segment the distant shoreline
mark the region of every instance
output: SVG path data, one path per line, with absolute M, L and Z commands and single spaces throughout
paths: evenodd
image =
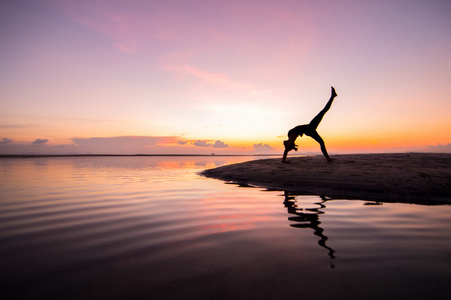
M 154 156 L 161 157 L 233 157 L 246 156 L 253 157 L 257 156 L 262 157 L 272 156 L 277 157 L 282 155 L 279 154 L 0 154 L 0 158 L 25 158 L 58 157 L 148 157 L 156 157 Z
M 451 203 L 451 154 L 443 153 L 395 153 L 393 154 L 356 154 L 331 156 L 334 161 L 329 164 L 323 156 L 289 157 L 289 164 L 282 164 L 278 158 L 256 160 L 224 166 L 203 171 L 200 175 L 246 186 L 264 187 L 268 189 L 283 190 L 298 194 L 327 196 L 333 198 L 347 199 L 352 198 L 392 202 L 428 203 Z

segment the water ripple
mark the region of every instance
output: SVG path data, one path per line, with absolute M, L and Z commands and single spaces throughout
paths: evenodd
M 393 295 L 400 285 L 416 282 L 409 291 L 395 295 L 410 299 L 429 290 L 438 299 L 447 290 L 451 267 L 448 255 L 451 251 L 450 206 L 433 207 L 388 203 L 373 205 L 363 201 L 333 200 L 326 197 L 293 195 L 288 193 L 239 187 L 195 175 L 204 168 L 226 163 L 224 159 L 200 158 L 169 159 L 140 157 L 111 159 L 113 158 L 62 158 L 0 160 L 0 258 L 0 279 L 4 284 L 8 298 L 59 298 L 69 294 L 71 298 L 140 298 L 158 295 L 162 298 L 211 298 L 223 294 L 237 299 L 242 292 L 260 299 L 273 290 L 279 296 L 287 295 L 303 297 L 306 290 L 315 290 L 315 298 L 329 298 L 338 294 L 348 295 L 350 290 L 365 298 L 378 298 L 382 295 Z M 357 286 L 356 282 L 364 286 L 365 294 Z M 399 271 L 405 276 L 400 282 Z

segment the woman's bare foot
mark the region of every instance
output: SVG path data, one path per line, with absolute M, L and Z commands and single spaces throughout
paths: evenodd
M 338 96 L 334 88 L 335 87 L 331 87 L 331 98 L 334 98 Z

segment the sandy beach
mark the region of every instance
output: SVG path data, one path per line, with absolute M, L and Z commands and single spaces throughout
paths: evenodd
M 451 154 L 435 153 L 403 153 L 399 154 L 365 154 L 337 155 L 331 156 L 334 162 L 328 163 L 323 156 L 288 157 L 288 163 L 282 164 L 280 158 L 257 160 L 220 167 L 203 171 L 201 175 L 243 185 L 248 185 L 274 189 L 286 190 L 300 194 L 307 194 L 327 196 L 333 198 L 356 198 L 381 201 L 427 203 L 440 202 L 451 203 Z

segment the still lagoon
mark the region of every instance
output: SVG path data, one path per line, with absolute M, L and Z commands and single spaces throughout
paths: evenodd
M 181 156 L 126 156 L 120 157 L 83 156 L 75 157 L 0 158 L 0 299 L 285 299 L 303 297 L 315 299 L 447 299 L 451 292 L 451 205 L 428 205 L 376 202 L 361 200 L 331 199 L 325 195 L 297 195 L 282 191 L 273 191 L 252 187 L 244 187 L 200 176 L 199 172 L 209 168 L 256 159 L 263 157 Z

